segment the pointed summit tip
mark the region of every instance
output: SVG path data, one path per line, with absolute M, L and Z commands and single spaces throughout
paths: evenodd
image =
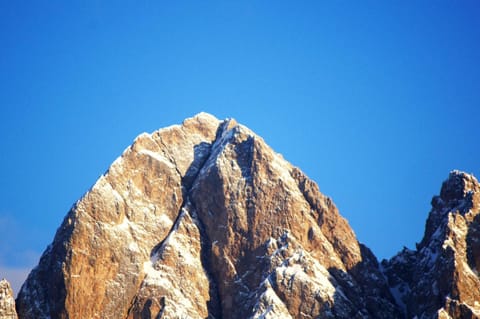
M 449 179 L 452 178 L 457 178 L 472 179 L 472 178 L 476 180 L 476 178 L 472 175 L 474 174 L 470 174 L 463 171 L 457 170 L 452 170 L 449 174 Z
M 476 178 L 471 174 L 466 173 L 458 170 L 454 170 L 450 172 L 448 179 L 443 182 L 440 194 L 440 197 L 445 201 L 456 199 L 461 199 L 465 197 L 467 193 L 477 191 L 480 189 L 480 186 Z
M 192 119 L 208 121 L 212 121 L 217 122 L 220 120 L 213 115 L 209 113 L 203 111 L 199 113 L 193 116 Z
M 238 123 L 234 118 L 230 117 L 225 118 L 224 120 L 220 120 L 215 116 L 209 113 L 203 111 L 199 113 L 190 118 L 185 119 L 184 123 L 185 122 L 187 122 L 191 120 L 194 120 L 202 122 L 210 122 L 218 123 L 220 122 L 225 124 L 227 129 L 230 129 L 235 126 L 239 124 Z
M 191 117 L 187 118 L 182 122 L 182 126 L 187 127 L 197 127 L 198 123 L 200 126 L 213 127 L 213 126 L 218 127 L 222 121 L 213 115 L 205 112 L 201 112 Z

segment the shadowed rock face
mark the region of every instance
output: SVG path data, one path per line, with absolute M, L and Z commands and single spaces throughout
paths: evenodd
M 17 319 L 17 316 L 15 308 L 15 302 L 12 289 L 9 283 L 3 278 L 0 282 L 0 319 Z
M 396 293 L 399 304 L 403 305 L 408 318 L 416 316 L 420 318 L 480 318 L 480 282 L 479 278 L 480 260 L 480 187 L 475 177 L 458 171 L 452 171 L 442 186 L 440 195 L 432 198 L 432 209 L 428 217 L 424 237 L 415 251 L 405 249 L 390 260 L 382 262 L 390 284 Z
M 355 318 L 396 318 L 399 314 L 374 256 L 359 245 L 349 225 L 339 214 L 332 201 L 320 193 L 315 183 L 269 148 L 262 139 L 233 120 L 220 121 L 207 114 L 199 114 L 180 125 L 141 135 L 135 141 L 71 210 L 58 230 L 53 243 L 49 246 L 21 289 L 17 303 L 20 318 L 168 318 L 176 317 L 205 318 L 289 317 L 306 318 L 313 316 Z
M 71 210 L 58 230 L 53 243 L 49 246 L 21 289 L 17 300 L 18 318 L 129 318 L 403 318 L 404 314 L 398 306 L 376 259 L 367 247 L 360 245 L 346 220 L 341 217 L 331 199 L 321 194 L 316 184 L 276 153 L 258 136 L 233 120 L 220 121 L 208 114 L 202 113 L 177 125 L 139 136 L 134 142 Z M 393 286 L 413 278 L 418 265 L 410 262 L 398 267 L 392 262 L 384 264 Z M 466 244 L 468 266 L 480 261 L 475 239 Z M 454 306 L 458 298 L 445 305 L 445 311 L 464 311 L 463 306 Z M 460 192 L 446 191 L 443 200 L 458 199 Z M 409 313 L 414 313 L 413 299 L 397 303 L 407 303 Z M 476 205 L 463 204 L 463 216 Z M 471 230 L 467 237 L 478 238 L 476 230 Z M 429 220 L 430 228 L 444 221 Z

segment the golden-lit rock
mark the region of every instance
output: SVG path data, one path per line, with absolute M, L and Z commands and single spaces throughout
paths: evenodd
M 456 319 L 467 318 L 480 318 L 480 280 L 479 276 L 480 268 L 480 185 L 474 176 L 458 171 L 452 171 L 442 186 L 440 196 L 435 196 L 432 200 L 432 209 L 427 220 L 424 238 L 414 251 L 405 249 L 390 260 L 382 262 L 392 290 L 396 291 L 398 303 L 402 305 L 408 318 L 452 318 Z
M 381 265 L 369 249 L 359 243 L 348 223 L 339 213 L 332 200 L 321 193 L 317 185 L 302 172 L 273 151 L 259 136 L 233 120 L 220 121 L 208 114 L 202 113 L 177 125 L 162 129 L 150 134 L 141 134 L 84 196 L 72 207 L 37 266 L 30 274 L 16 299 L 19 319 L 48 318 L 56 319 L 93 318 L 111 319 L 184 318 L 403 318 L 480 318 L 480 213 L 480 186 L 473 176 L 455 171 L 444 184 L 440 196 L 433 198 L 424 238 L 415 251 L 406 249 Z
M 17 319 L 17 315 L 15 307 L 15 302 L 13 292 L 10 285 L 8 281 L 3 278 L 0 282 L 0 319 Z

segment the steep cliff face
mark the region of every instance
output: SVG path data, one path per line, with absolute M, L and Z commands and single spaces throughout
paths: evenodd
M 15 302 L 12 289 L 8 281 L 3 278 L 0 282 L 0 319 L 17 319 L 17 314 L 15 308 Z
M 424 237 L 415 250 L 405 249 L 396 256 L 380 265 L 368 248 L 358 243 L 353 231 L 329 198 L 320 193 L 317 185 L 276 153 L 258 136 L 233 120 L 220 121 L 209 114 L 202 113 L 177 125 L 139 136 L 66 216 L 55 237 L 22 287 L 17 300 L 19 319 L 123 318 L 127 319 L 166 318 L 480 318 L 480 186 L 473 176 L 455 170 L 444 183 L 439 196 L 433 197 Z M 7 283 L 2 281 L 0 285 L 0 318 L 15 318 L 13 299 Z
M 220 121 L 210 115 L 202 113 L 177 125 L 149 134 L 142 134 L 112 165 L 85 196 L 75 204 L 58 230 L 53 243 L 49 246 L 21 289 L 17 302 L 19 318 L 312 318 L 401 318 L 402 314 L 396 305 L 375 257 L 367 248 L 359 244 L 346 220 L 341 217 L 332 201 L 320 193 L 316 184 L 270 149 L 261 138 L 233 120 Z
M 424 237 L 415 251 L 405 249 L 390 260 L 382 262 L 384 269 L 398 302 L 404 308 L 408 318 L 480 318 L 480 312 L 480 186 L 474 176 L 453 170 L 443 185 L 439 196 L 435 196 L 432 200 L 432 209 L 428 217 Z
M 212 147 L 212 154 L 204 165 L 190 192 L 199 219 L 203 225 L 209 242 L 211 271 L 217 287 L 223 316 L 232 318 L 261 317 L 284 317 L 307 318 L 312 316 L 356 318 L 395 317 L 397 313 L 383 278 L 378 270 L 375 258 L 359 245 L 349 225 L 339 214 L 331 200 L 320 193 L 317 186 L 300 171 L 292 166 L 267 146 L 263 140 L 244 127 L 232 121 L 223 124 L 220 135 Z
M 20 291 L 17 303 L 19 318 L 123 318 L 136 309 L 133 305 L 142 284 L 149 285 L 147 273 L 151 272 L 155 249 L 172 232 L 185 200 L 186 184 L 195 173 L 215 137 L 219 121 L 204 114 L 185 121 L 182 126 L 174 126 L 149 134 L 142 134 L 135 141 L 112 165 L 85 196 L 74 205 L 58 230 L 54 240 L 42 256 L 39 264 L 32 272 Z

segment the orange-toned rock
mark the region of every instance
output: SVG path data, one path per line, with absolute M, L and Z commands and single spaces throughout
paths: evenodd
M 15 307 L 15 302 L 12 289 L 8 281 L 3 278 L 0 282 L 0 319 L 17 319 L 17 315 Z
M 19 318 L 126 318 L 146 275 L 144 264 L 149 260 L 156 246 L 168 236 L 182 208 L 185 198 L 185 180 L 196 174 L 196 169 L 208 154 L 209 145 L 215 138 L 219 121 L 204 113 L 194 118 L 186 120 L 182 126 L 174 126 L 149 134 L 142 134 L 135 141 L 112 165 L 106 174 L 102 176 L 85 196 L 75 204 L 58 230 L 53 243 L 45 251 L 38 266 L 34 269 L 21 289 L 18 299 Z
M 479 276 L 480 236 L 480 185 L 474 176 L 458 171 L 452 171 L 443 185 L 439 196 L 435 196 L 432 200 L 432 209 L 427 220 L 424 238 L 414 251 L 405 249 L 389 261 L 384 261 L 383 265 L 393 291 L 395 291 L 398 302 L 404 307 L 407 317 L 428 318 L 480 318 L 480 280 Z
M 321 194 L 316 184 L 276 153 L 258 136 L 233 120 L 220 121 L 203 112 L 179 125 L 140 135 L 135 141 L 70 211 L 40 261 L 23 286 L 17 301 L 19 317 L 23 319 L 38 318 L 112 318 L 314 318 L 403 318 L 392 296 L 375 257 L 367 248 L 359 244 L 347 221 L 341 217 L 331 199 Z

